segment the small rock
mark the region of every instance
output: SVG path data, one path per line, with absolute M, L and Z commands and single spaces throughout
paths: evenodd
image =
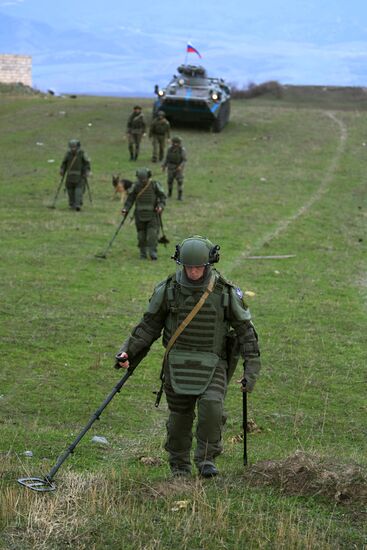
M 27 451 L 24 451 L 23 455 L 27 457 L 33 457 L 33 452 L 29 450 L 25 450 Z
M 50 163 L 54 163 L 56 161 L 54 159 L 50 159 L 46 162 Z
M 91 440 L 92 442 L 101 444 L 106 445 L 110 444 L 109 443 L 107 439 L 105 437 L 101 436 L 93 436 L 93 438 Z

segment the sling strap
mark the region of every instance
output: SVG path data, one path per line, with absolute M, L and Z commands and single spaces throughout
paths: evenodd
M 139 192 L 136 197 L 136 201 L 142 194 L 146 191 L 149 186 L 151 182 L 149 179 L 148 181 L 145 185 Z

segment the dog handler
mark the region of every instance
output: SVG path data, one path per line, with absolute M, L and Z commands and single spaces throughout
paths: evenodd
M 260 370 L 260 356 L 257 335 L 251 320 L 250 312 L 243 300 L 243 293 L 211 266 L 219 260 L 219 246 L 214 246 L 207 238 L 192 235 L 177 246 L 173 258 L 179 266 L 175 274 L 171 275 L 157 285 L 149 302 L 149 306 L 142 319 L 123 344 L 117 356 L 117 367 L 128 368 L 130 364 L 135 365 L 147 354 L 153 342 L 159 338 L 163 329 L 163 345 L 166 349 L 161 376 L 169 411 L 165 448 L 168 453 L 171 472 L 176 476 L 190 476 L 191 470 L 192 429 L 196 409 L 197 413 L 195 463 L 200 475 L 209 478 L 218 474 L 214 459 L 222 452 L 222 430 L 225 419 L 223 405 L 228 383 L 234 371 L 238 356 L 233 360 L 232 354 L 235 340 L 244 361 L 244 375 L 240 382 L 242 391 L 252 391 Z

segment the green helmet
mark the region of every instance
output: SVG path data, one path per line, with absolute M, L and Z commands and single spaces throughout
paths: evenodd
M 182 141 L 180 137 L 178 136 L 174 136 L 172 139 L 172 143 L 176 143 L 181 144 Z
M 157 116 L 165 116 L 165 112 L 161 110 L 160 109 L 157 113 Z
M 220 247 L 218 245 L 214 245 L 208 238 L 197 235 L 195 235 L 184 240 L 181 244 L 176 246 L 175 254 L 172 258 L 179 264 L 186 266 L 207 266 L 219 261 L 219 251 Z
M 152 174 L 150 170 L 146 168 L 141 168 L 136 171 L 136 177 L 141 181 L 146 181 L 150 178 Z

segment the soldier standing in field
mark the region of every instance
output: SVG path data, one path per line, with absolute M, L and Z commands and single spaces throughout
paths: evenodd
M 66 181 L 65 183 L 68 194 L 69 203 L 69 207 L 76 211 L 80 211 L 83 203 L 83 195 L 86 185 L 88 185 L 87 178 L 90 173 L 91 168 L 90 161 L 86 153 L 81 148 L 80 140 L 73 139 L 69 141 L 68 148 L 60 167 L 60 175 L 62 176 L 66 175 Z
M 175 179 L 177 182 L 178 194 L 176 199 L 181 200 L 183 199 L 184 169 L 187 159 L 186 150 L 182 145 L 182 141 L 180 137 L 176 136 L 171 139 L 172 145 L 168 148 L 165 160 L 162 166 L 162 170 L 167 169 L 167 175 L 168 197 L 172 197 L 173 183 Z
M 151 179 L 152 174 L 147 168 L 141 168 L 136 171 L 137 180 L 129 192 L 122 211 L 122 215 L 127 215 L 131 208 L 135 204 L 135 213 L 134 213 L 138 239 L 138 246 L 140 250 L 140 258 L 145 259 L 149 256 L 151 260 L 158 260 L 157 251 L 159 228 L 160 227 L 159 218 L 165 206 L 166 196 L 160 183 Z
M 244 374 L 240 381 L 242 391 L 252 391 L 260 370 L 260 355 L 256 332 L 252 323 L 249 309 L 243 300 L 243 293 L 211 266 L 219 260 L 219 246 L 214 246 L 206 237 L 194 236 L 184 240 L 177 248 L 173 258 L 179 266 L 175 274 L 171 275 L 156 286 L 147 310 L 142 319 L 125 341 L 116 357 L 117 361 L 116 367 L 136 366 L 148 352 L 153 342 L 159 338 L 163 329 L 163 345 L 166 349 L 161 375 L 169 411 L 165 448 L 169 456 L 169 465 L 174 476 L 191 476 L 191 455 L 193 422 L 197 411 L 196 442 L 194 461 L 200 475 L 204 477 L 212 477 L 218 474 L 214 459 L 222 452 L 222 432 L 224 420 L 223 406 L 228 383 L 233 374 L 240 353 L 244 361 Z M 233 334 L 240 350 L 237 356 L 233 358 Z
M 158 111 L 156 119 L 155 117 L 151 124 L 149 132 L 149 136 L 152 140 L 153 150 L 152 158 L 152 162 L 162 161 L 164 157 L 165 147 L 166 143 L 170 138 L 170 123 L 165 117 L 164 111 Z
M 137 161 L 140 149 L 140 143 L 142 139 L 146 132 L 146 124 L 142 110 L 141 106 L 135 105 L 132 112 L 128 118 L 127 127 L 128 145 L 130 156 L 130 161 Z

